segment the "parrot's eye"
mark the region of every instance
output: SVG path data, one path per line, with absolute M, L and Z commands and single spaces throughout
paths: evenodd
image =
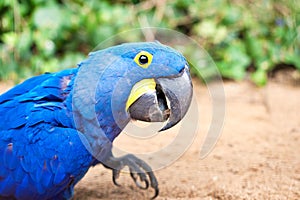
M 140 67 L 144 68 L 148 68 L 152 61 L 152 57 L 153 57 L 150 53 L 145 51 L 143 51 L 139 52 L 135 57 L 134 60 Z
M 143 65 L 148 63 L 148 57 L 145 55 L 141 55 L 139 58 L 139 63 Z

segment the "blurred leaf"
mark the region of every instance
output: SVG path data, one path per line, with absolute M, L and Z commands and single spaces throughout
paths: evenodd
M 267 72 L 265 70 L 261 69 L 257 69 L 254 73 L 251 74 L 251 80 L 256 84 L 259 86 L 263 86 L 266 85 L 267 81 Z
M 216 33 L 217 29 L 215 22 L 216 21 L 211 20 L 207 20 L 200 23 L 201 24 L 196 25 L 195 30 L 198 35 L 205 38 L 213 37 Z
M 297 55 L 296 53 L 291 53 L 293 54 L 287 54 L 285 58 L 285 62 L 288 64 L 294 65 L 294 66 L 300 70 L 300 54 Z
M 72 68 L 77 67 L 77 64 L 81 61 L 85 59 L 86 57 L 85 55 L 78 53 L 67 52 L 66 54 L 59 64 L 60 66 L 58 67 L 62 69 L 67 68 Z
M 65 13 L 59 7 L 55 5 L 50 5 L 52 6 L 40 7 L 34 12 L 33 21 L 36 27 L 42 29 L 52 29 L 57 30 L 63 25 L 66 18 Z
M 264 85 L 267 79 L 266 74 L 278 64 L 285 64 L 292 65 L 300 70 L 300 16 L 299 12 L 300 4 L 294 0 L 269 0 L 261 2 L 257 1 L 237 1 L 215 0 L 206 1 L 192 0 L 158 1 L 125 0 L 111 1 L 81 0 L 49 1 L 41 0 L 17 1 L 1 0 L 0 5 L 0 50 L 1 56 L 0 79 L 16 79 L 23 78 L 48 71 L 53 71 L 75 66 L 78 61 L 82 59 L 100 43 L 117 33 L 131 29 L 147 26 L 170 28 L 185 33 L 196 41 L 208 54 L 191 49 L 184 50 L 186 58 L 194 64 L 191 68 L 198 77 L 206 80 L 216 74 L 216 68 L 212 60 L 214 60 L 222 76 L 230 79 L 241 80 L 250 72 L 252 81 L 259 85 Z M 140 41 L 142 35 L 126 35 L 130 41 Z M 254 71 L 248 71 L 249 65 Z
M 4 42 L 6 44 L 10 47 L 13 48 L 16 44 L 18 39 L 18 35 L 14 32 L 9 32 L 4 34 L 3 34 L 1 38 Z
M 225 17 L 224 15 L 223 21 L 224 25 L 231 25 L 236 23 L 240 20 L 241 16 L 241 9 L 237 8 L 239 7 L 232 6 L 228 6 L 227 8 L 223 10 L 225 13 Z
M 248 33 L 246 35 L 246 41 L 247 52 L 257 64 L 259 62 L 262 60 L 263 60 L 264 54 L 263 45 L 262 41 L 258 40 L 260 39 L 256 37 L 251 35 L 252 34 Z
M 250 59 L 246 53 L 245 49 L 244 44 L 237 41 L 235 41 L 223 52 L 222 53 L 223 57 L 224 58 L 217 62 L 217 65 L 221 73 L 224 77 L 233 79 L 237 80 L 241 80 L 245 77 L 246 73 L 246 69 L 247 67 L 250 63 Z

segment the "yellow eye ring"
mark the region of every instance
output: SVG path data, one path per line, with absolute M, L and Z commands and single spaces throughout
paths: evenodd
M 136 63 L 137 64 L 141 67 L 144 68 L 148 68 L 149 66 L 152 62 L 152 58 L 153 58 L 152 54 L 149 54 L 151 53 L 144 51 L 139 52 L 135 57 L 134 60 Z

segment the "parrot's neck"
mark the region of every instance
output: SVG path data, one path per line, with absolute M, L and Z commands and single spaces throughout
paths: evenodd
M 112 76 L 104 72 L 103 76 L 100 80 L 96 90 L 95 96 L 96 100 L 95 110 L 99 124 L 104 132 L 111 142 L 121 133 L 130 120 L 129 114 L 127 112 L 125 108 L 126 106 L 127 99 L 130 93 L 130 88 L 127 83 L 122 83 L 126 80 L 121 78 L 117 75 Z
M 130 80 L 122 78 L 126 72 L 126 69 L 115 72 L 106 69 L 102 72 L 96 71 L 102 75 L 97 75 L 91 76 L 90 72 L 84 72 L 85 68 L 79 69 L 73 80 L 73 89 L 68 98 L 72 105 L 71 109 L 73 114 L 75 128 L 84 134 L 91 146 L 96 146 L 95 141 L 99 140 L 103 141 L 103 134 L 111 142 L 121 133 L 130 120 L 129 114 L 125 110 L 127 99 L 130 93 Z

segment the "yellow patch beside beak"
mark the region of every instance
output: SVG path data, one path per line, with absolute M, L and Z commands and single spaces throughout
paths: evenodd
M 155 92 L 156 83 L 155 83 L 154 79 L 143 79 L 134 85 L 132 89 L 130 94 L 126 103 L 126 110 L 140 97 L 144 94 L 148 92 Z

